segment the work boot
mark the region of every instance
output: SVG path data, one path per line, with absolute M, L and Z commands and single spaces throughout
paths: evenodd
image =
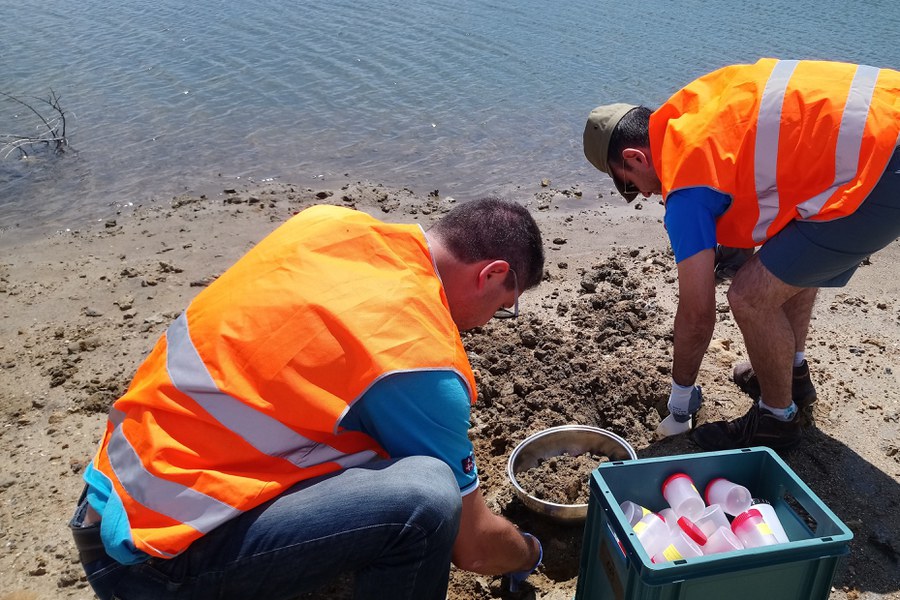
M 766 446 L 776 451 L 789 450 L 800 442 L 802 435 L 802 428 L 797 416 L 792 421 L 782 421 L 755 402 L 745 415 L 732 421 L 721 421 L 703 424 L 692 431 L 692 438 L 704 450 L 714 451 L 736 449 L 757 446 Z
M 801 418 L 801 424 L 808 424 L 812 422 L 812 405 L 816 402 L 817 394 L 814 386 L 811 380 L 808 363 L 805 359 L 800 365 L 793 368 L 792 389 L 792 399 L 798 409 L 798 414 Z M 750 362 L 746 361 L 736 364 L 733 370 L 733 382 L 757 403 L 761 395 L 761 390 L 757 376 Z

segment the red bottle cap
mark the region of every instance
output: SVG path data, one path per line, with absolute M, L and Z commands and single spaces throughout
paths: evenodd
M 664 495 L 665 491 L 670 482 L 676 479 L 681 478 L 686 478 L 693 486 L 693 481 L 687 474 L 683 473 L 675 473 L 667 478 L 662 485 L 662 491 Z
M 700 545 L 706 545 L 708 538 L 698 526 L 690 520 L 685 517 L 680 517 L 677 522 L 682 531 L 695 542 Z
M 751 518 L 757 518 L 762 519 L 761 513 L 756 509 L 748 509 L 748 510 L 736 516 L 733 521 L 731 525 L 732 531 L 736 531 L 745 521 Z

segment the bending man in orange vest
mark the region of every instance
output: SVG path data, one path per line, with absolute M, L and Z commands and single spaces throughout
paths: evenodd
M 91 585 L 100 598 L 293 598 L 344 572 L 355 572 L 356 598 L 445 599 L 450 565 L 484 574 L 509 574 L 512 586 L 524 580 L 541 562 L 541 543 L 488 509 L 481 493 L 468 432 L 470 408 L 476 397 L 475 381 L 458 331 L 483 325 L 493 317 L 517 315 L 519 293 L 540 283 L 544 259 L 540 230 L 527 210 L 516 203 L 486 199 L 458 205 L 426 232 L 417 225 L 385 224 L 361 212 L 333 206 L 310 207 L 275 230 L 199 295 L 172 324 L 140 368 L 126 393 L 113 404 L 99 451 L 85 473 L 86 490 L 70 525 Z
M 694 385 L 715 325 L 715 245 L 750 249 L 761 245 L 759 251 L 737 271 L 727 294 L 730 307 L 744 338 L 750 361 L 736 365 L 733 380 L 756 401 L 746 415 L 733 421 L 707 423 L 693 430 L 693 438 L 703 449 L 718 450 L 760 445 L 788 449 L 801 441 L 801 418 L 817 398 L 805 358 L 805 342 L 818 287 L 845 285 L 863 259 L 894 241 L 900 232 L 900 72 L 843 63 L 763 59 L 755 64 L 724 67 L 685 86 L 656 111 L 625 104 L 604 105 L 591 112 L 584 133 L 584 154 L 593 165 L 610 176 L 625 199 L 662 193 L 666 209 L 665 222 L 678 267 L 679 299 L 676 316 L 669 415 L 659 429 L 665 435 L 688 431 L 701 401 L 700 387 Z

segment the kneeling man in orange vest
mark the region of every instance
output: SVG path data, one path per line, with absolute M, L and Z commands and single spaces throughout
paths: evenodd
M 491 317 L 517 316 L 519 293 L 540 283 L 545 258 L 539 228 L 525 208 L 513 202 L 484 199 L 460 204 L 425 232 L 419 225 L 385 224 L 362 212 L 334 206 L 313 206 L 284 223 L 203 291 L 171 325 L 139 369 L 126 393 L 114 403 L 98 452 L 85 474 L 86 488 L 70 525 L 90 584 L 100 598 L 294 598 L 343 573 L 355 572 L 356 598 L 445 599 L 451 565 L 484 574 L 509 574 L 512 586 L 521 582 L 541 563 L 540 541 L 489 510 L 481 493 L 468 431 L 470 408 L 476 398 L 476 383 L 458 332 L 485 324 Z

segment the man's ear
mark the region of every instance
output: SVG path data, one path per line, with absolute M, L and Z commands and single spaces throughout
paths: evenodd
M 504 260 L 496 260 L 485 263 L 478 275 L 479 288 L 483 288 L 490 281 L 497 278 L 501 281 L 505 281 L 506 275 L 510 269 L 509 263 Z
M 642 149 L 629 147 L 624 149 L 622 153 L 623 160 L 628 161 L 636 162 L 639 164 L 649 164 L 649 155 Z

